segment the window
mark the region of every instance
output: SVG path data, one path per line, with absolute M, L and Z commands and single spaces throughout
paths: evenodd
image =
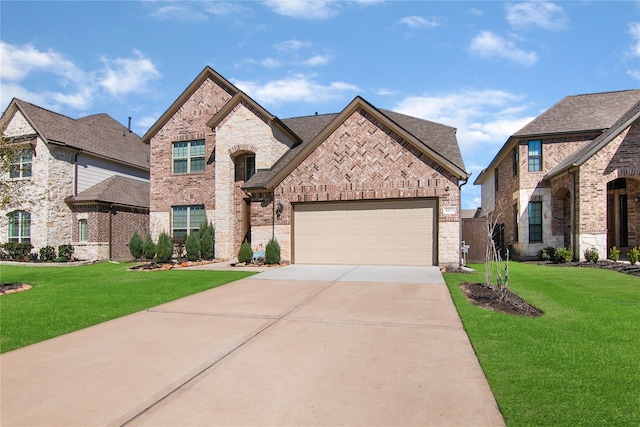
M 80 219 L 78 223 L 79 225 L 79 241 L 84 242 L 88 241 L 88 228 L 87 219 Z
M 24 178 L 31 177 L 32 173 L 32 162 L 33 150 L 32 148 L 28 148 L 17 153 L 16 158 L 10 163 L 9 170 L 10 178 Z
M 512 165 L 513 175 L 514 177 L 518 175 L 519 173 L 519 148 L 520 147 L 516 146 L 513 151 L 512 158 Z
M 542 147 L 541 140 L 530 140 L 528 143 L 528 168 L 529 172 L 542 171 Z
M 197 172 L 202 172 L 205 168 L 205 143 L 204 139 L 199 141 L 194 141 L 174 143 L 173 146 L 173 173 L 179 174 Z
M 514 242 L 518 242 L 519 240 L 519 231 L 518 224 L 519 216 L 518 205 L 514 203 L 513 208 L 513 212 L 514 232 Z
M 197 232 L 201 224 L 206 222 L 204 206 L 202 205 L 194 205 L 192 206 L 177 206 L 173 207 L 173 217 L 172 236 L 175 238 L 186 238 L 191 231 Z
M 255 156 L 253 155 L 247 155 L 245 159 L 245 182 L 249 180 L 255 173 Z
M 529 210 L 529 242 L 542 242 L 542 202 L 537 201 L 535 202 L 530 202 L 528 212 Z
M 30 236 L 31 216 L 29 212 L 23 211 L 16 211 L 8 214 L 9 226 L 8 242 L 29 243 L 31 242 Z

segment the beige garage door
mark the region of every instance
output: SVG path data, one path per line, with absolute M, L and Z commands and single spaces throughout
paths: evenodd
M 402 201 L 344 202 L 307 203 L 294 205 L 293 231 L 294 235 L 294 262 L 302 264 L 359 264 L 382 265 L 434 265 L 436 261 L 436 230 L 435 223 L 436 201 L 432 199 L 421 199 Z

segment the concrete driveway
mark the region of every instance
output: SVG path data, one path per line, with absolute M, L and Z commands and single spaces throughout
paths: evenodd
M 376 267 L 291 265 L 264 273 L 147 310 L 5 354 L 0 357 L 1 381 L 1 426 L 91 426 L 114 425 L 143 426 L 265 425 L 492 426 L 504 423 L 437 267 Z

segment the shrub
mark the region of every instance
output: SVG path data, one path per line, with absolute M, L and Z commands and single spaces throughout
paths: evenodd
M 279 243 L 273 237 L 267 244 L 265 250 L 265 262 L 268 264 L 279 264 L 281 257 L 281 252 Z
M 74 250 L 73 246 L 69 244 L 63 244 L 58 247 L 58 256 L 57 261 L 60 262 L 67 262 L 71 260 Z
M 156 248 L 157 253 L 156 258 L 157 262 L 163 263 L 168 262 L 171 258 L 173 254 L 173 244 L 170 238 L 164 230 L 159 236 Z
M 584 254 L 586 261 L 590 262 L 597 263 L 599 259 L 599 254 L 596 248 L 592 247 L 593 248 L 585 249 Z
M 6 254 L 7 258 L 14 261 L 25 261 L 29 259 L 30 253 L 33 246 L 29 243 L 8 242 L 1 245 Z
M 626 253 L 632 265 L 636 265 L 634 264 L 639 260 L 640 256 L 640 247 L 635 247 Z
M 200 228 L 200 250 L 202 259 L 209 260 L 213 258 L 214 254 L 214 229 L 211 223 L 208 224 L 204 223 Z
M 245 240 L 242 244 L 239 250 L 238 255 L 238 262 L 243 263 L 250 263 L 252 259 L 253 255 L 253 251 L 250 244 Z
M 135 231 L 129 242 L 129 250 L 133 258 L 137 259 L 141 258 L 143 251 L 143 241 L 139 234 Z
M 147 259 L 152 259 L 155 257 L 156 253 L 156 246 L 153 242 L 150 234 L 147 234 L 146 238 L 144 241 L 142 251 L 142 255 Z
M 619 261 L 620 251 L 616 246 L 611 247 L 609 253 L 609 258 L 615 262 Z
M 172 238 L 172 242 L 175 256 L 179 259 L 183 258 L 184 256 L 184 251 L 186 242 L 186 238 Z
M 54 261 L 56 259 L 56 255 L 55 250 L 52 246 L 44 246 L 46 247 L 42 247 L 39 251 L 39 257 L 41 261 L 46 262 Z
M 187 259 L 190 261 L 197 261 L 200 257 L 200 238 L 192 231 L 188 236 L 185 244 Z
M 554 261 L 556 263 L 567 263 L 572 261 L 573 257 L 573 253 L 571 249 L 562 247 L 555 250 Z
M 33 253 L 32 251 L 29 257 L 31 261 L 37 261 L 38 259 L 38 253 L 34 251 Z
M 555 254 L 555 248 L 549 246 L 544 248 L 538 253 L 538 258 L 545 261 L 549 261 L 554 260 Z

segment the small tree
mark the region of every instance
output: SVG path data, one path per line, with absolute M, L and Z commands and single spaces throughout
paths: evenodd
M 239 250 L 238 255 L 238 261 L 241 263 L 250 263 L 253 257 L 253 251 L 250 244 L 245 240 L 242 244 Z
M 615 262 L 616 262 L 619 260 L 620 254 L 620 250 L 615 246 L 613 246 L 610 250 L 609 254 L 609 258 Z
M 188 236 L 186 240 L 185 246 L 186 250 L 187 258 L 190 261 L 196 261 L 200 258 L 201 246 L 200 242 L 200 238 L 192 231 Z
M 158 238 L 158 242 L 156 248 L 157 253 L 156 258 L 157 262 L 162 263 L 168 262 L 171 258 L 173 254 L 173 245 L 171 240 L 167 233 L 163 231 Z
M 280 246 L 276 239 L 272 238 L 267 244 L 265 250 L 265 262 L 268 264 L 279 264 L 281 257 L 281 251 Z
M 638 260 L 639 260 L 640 256 L 640 245 L 639 247 L 635 247 L 631 249 L 631 250 L 627 252 L 627 255 L 631 264 L 631 265 L 635 265 Z
M 143 246 L 144 242 L 136 230 L 131 238 L 129 242 L 129 248 L 130 252 L 134 259 L 138 259 L 142 256 L 143 250 Z
M 200 232 L 200 254 L 203 259 L 208 260 L 212 259 L 214 254 L 214 229 L 212 224 L 210 222 L 208 225 L 205 223 L 203 228 L 201 225 Z
M 156 246 L 153 242 L 150 234 L 147 234 L 146 238 L 143 244 L 142 253 L 146 259 L 152 259 L 155 257 L 156 253 Z

